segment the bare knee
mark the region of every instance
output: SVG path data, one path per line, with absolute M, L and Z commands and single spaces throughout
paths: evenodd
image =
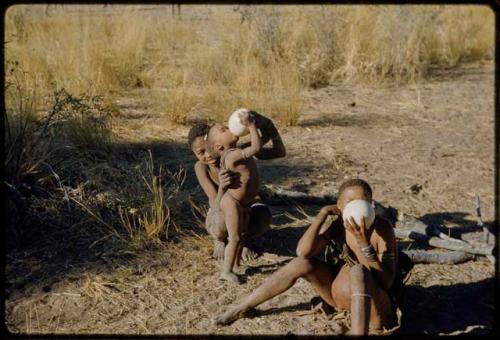
M 216 239 L 220 241 L 225 241 L 227 238 L 227 231 L 226 226 L 223 215 L 220 211 L 211 211 L 207 214 L 206 223 L 205 221 L 207 231 Z
M 227 240 L 227 231 L 225 227 L 218 225 L 213 225 L 209 232 L 215 239 L 219 241 L 224 242 Z
M 289 266 L 289 269 L 294 270 L 292 271 L 296 272 L 298 277 L 307 277 L 309 274 L 313 272 L 313 266 L 312 262 L 308 259 L 300 257 L 297 257 L 292 260 L 287 266 Z

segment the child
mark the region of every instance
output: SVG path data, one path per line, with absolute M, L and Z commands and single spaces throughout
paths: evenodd
M 233 180 L 233 174 L 227 169 L 221 170 L 219 166 L 219 159 L 213 158 L 207 151 L 207 145 L 206 136 L 209 129 L 209 125 L 201 123 L 196 123 L 190 130 L 188 136 L 188 143 L 192 151 L 198 160 L 194 168 L 197 179 L 204 192 L 207 196 L 209 201 L 209 208 L 206 219 L 205 226 L 208 232 L 214 238 L 214 246 L 213 257 L 221 261 L 224 257 L 225 243 L 227 243 L 227 231 L 224 219 L 219 207 L 221 197 L 227 187 Z M 262 147 L 256 156 L 260 160 L 280 158 L 286 156 L 286 150 L 278 130 L 270 119 L 255 112 L 251 112 L 255 119 L 257 127 L 262 134 L 262 145 L 269 141 L 272 141 L 272 147 Z M 269 229 L 271 221 L 271 213 L 269 208 L 265 205 L 261 203 L 256 203 L 251 206 L 249 229 L 247 235 L 247 239 L 259 236 Z M 242 260 L 251 260 L 258 255 L 244 245 L 242 253 Z M 239 146 L 243 148 L 251 144 L 249 142 Z
M 323 207 L 299 241 L 297 248 L 297 257 L 273 274 L 241 302 L 215 318 L 215 324 L 226 325 L 244 316 L 247 311 L 289 289 L 301 277 L 310 282 L 316 291 L 326 303 L 340 310 L 351 310 L 351 335 L 367 334 L 369 327 L 374 329 L 391 328 L 397 324 L 396 307 L 392 290 L 403 282 L 398 267 L 398 253 L 393 228 L 389 222 L 377 216 L 371 227 L 365 230 L 363 223 L 359 225 L 352 219 L 343 223 L 341 216 L 343 208 L 352 200 L 361 199 L 371 202 L 372 194 L 370 186 L 364 180 L 355 179 L 344 182 L 340 187 L 337 204 Z M 326 263 L 313 257 L 329 246 L 338 252 L 337 256 Z M 321 228 L 328 215 L 340 216 L 332 224 L 323 230 Z
M 214 159 L 220 158 L 219 165 L 221 170 L 230 170 L 234 175 L 232 183 L 227 188 L 220 200 L 220 207 L 225 223 L 228 236 L 228 242 L 225 248 L 223 268 L 221 278 L 239 284 L 239 280 L 233 271 L 233 267 L 239 263 L 243 246 L 243 240 L 247 231 L 252 204 L 257 196 L 259 187 L 259 176 L 253 156 L 261 150 L 261 142 L 254 119 L 253 119 L 248 111 L 241 122 L 249 128 L 251 140 L 250 145 L 244 148 L 237 148 L 238 137 L 233 135 L 225 125 L 219 123 L 212 126 L 207 135 L 207 140 L 209 152 Z

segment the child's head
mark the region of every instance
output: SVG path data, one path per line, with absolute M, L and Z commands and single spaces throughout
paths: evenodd
M 369 184 L 365 181 L 361 179 L 351 179 L 342 183 L 341 187 L 340 185 L 337 201 L 337 207 L 342 211 L 347 204 L 351 201 L 356 200 L 365 200 L 371 203 L 372 199 L 372 190 Z
M 225 151 L 230 148 L 236 147 L 236 144 L 239 139 L 238 137 L 232 134 L 227 126 L 221 123 L 216 123 L 210 127 L 207 136 L 209 151 L 213 157 L 219 157 Z
M 191 149 L 199 161 L 205 164 L 213 164 L 217 161 L 207 152 L 207 145 L 206 136 L 209 130 L 209 125 L 202 123 L 198 123 L 193 125 L 188 134 L 188 143 Z

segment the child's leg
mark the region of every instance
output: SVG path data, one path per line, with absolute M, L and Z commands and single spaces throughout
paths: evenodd
M 334 304 L 331 294 L 331 286 L 335 277 L 335 273 L 331 266 L 315 259 L 306 259 L 298 257 L 294 259 L 274 273 L 252 292 L 244 298 L 236 305 L 229 308 L 226 312 L 215 317 L 214 322 L 220 325 L 226 325 L 244 316 L 247 311 L 272 298 L 282 293 L 292 287 L 299 278 L 304 278 L 310 282 L 314 288 L 327 303 L 333 306 Z
M 227 229 L 225 223 L 223 214 L 221 210 L 217 210 L 209 209 L 206 217 L 205 226 L 208 232 L 214 239 L 214 246 L 213 257 L 219 260 L 223 260 L 224 256 L 225 243 L 227 242 Z
M 228 242 L 225 249 L 224 256 L 223 269 L 221 277 L 231 282 L 239 283 L 239 279 L 233 272 L 233 268 L 237 260 L 238 252 L 241 241 L 240 209 L 238 203 L 227 193 L 225 193 L 221 200 L 220 205 L 222 212 L 223 212 L 228 234 Z

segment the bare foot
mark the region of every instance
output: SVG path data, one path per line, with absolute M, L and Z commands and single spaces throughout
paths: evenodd
M 250 261 L 256 259 L 258 256 L 258 254 L 252 250 L 247 247 L 244 247 L 242 251 L 242 259 L 245 261 Z
M 221 261 L 224 259 L 225 243 L 221 241 L 217 240 L 214 240 L 214 244 L 213 257 L 218 260 Z
M 244 316 L 245 310 L 238 306 L 234 306 L 229 308 L 226 312 L 219 315 L 214 318 L 213 320 L 216 325 L 228 325 Z
M 231 272 L 223 272 L 220 277 L 220 278 L 228 281 L 231 282 L 235 283 L 240 284 L 240 280 L 239 280 L 238 276 Z

